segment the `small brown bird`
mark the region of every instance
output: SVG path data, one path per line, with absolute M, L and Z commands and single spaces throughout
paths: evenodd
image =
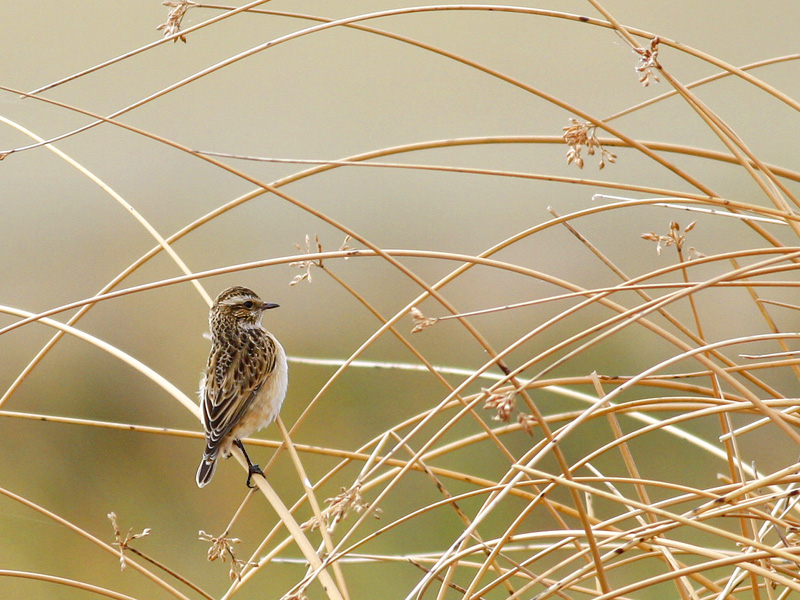
M 264 329 L 260 322 L 263 312 L 279 305 L 263 302 L 251 289 L 235 286 L 222 291 L 214 302 L 209 316 L 212 344 L 205 372 L 200 387 L 202 421 L 206 434 L 206 446 L 196 477 L 197 485 L 202 488 L 209 483 L 215 471 L 218 457 L 229 458 L 233 443 L 241 449 L 249 465 L 247 486 L 251 487 L 252 474 L 263 474 L 259 467 L 251 462 L 240 439 L 246 437 L 271 423 L 278 415 L 286 393 L 288 382 L 288 368 L 284 349 L 273 335 Z

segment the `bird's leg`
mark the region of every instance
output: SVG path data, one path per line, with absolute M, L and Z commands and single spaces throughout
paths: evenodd
M 263 472 L 258 465 L 254 464 L 250 459 L 242 443 L 239 439 L 235 439 L 234 443 L 242 452 L 248 464 L 248 477 L 246 483 L 247 487 L 251 489 L 255 488 L 257 486 L 251 484 L 252 475 L 257 474 L 265 477 Z

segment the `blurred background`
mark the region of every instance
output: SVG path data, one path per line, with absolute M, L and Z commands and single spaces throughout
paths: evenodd
M 448 145 L 382 157 L 378 161 L 593 179 L 693 192 L 691 185 L 632 149 L 611 148 L 618 160 L 598 171 L 599 156 L 585 156 L 584 169 L 567 164 L 564 142 L 521 139 L 525 136 L 560 136 L 574 114 L 526 90 L 428 49 L 370 32 L 338 26 L 276 44 L 167 93 L 119 117 L 120 121 L 195 150 L 279 159 L 330 160 L 417 143 L 473 138 L 487 143 Z M 137 546 L 219 597 L 228 587 L 227 567 L 206 562 L 207 545 L 197 539 L 198 529 L 220 534 L 245 496 L 243 471 L 232 461 L 222 464 L 211 486 L 199 491 L 193 480 L 203 443 L 197 439 L 4 417 L 0 419 L 0 487 L 52 511 L 110 544 L 114 537 L 106 513 L 116 511 L 123 531 L 153 529 Z M 609 190 L 594 186 L 474 173 L 350 166 L 313 175 L 281 188 L 299 202 L 335 220 L 381 248 L 418 249 L 474 255 L 551 218 L 548 206 L 563 215 L 598 205 L 591 195 Z M 0 164 L 0 305 L 34 313 L 91 297 L 157 244 L 139 222 L 94 182 L 44 147 L 10 153 Z M 613 30 L 550 15 L 481 10 L 438 10 L 373 18 L 362 24 L 448 51 L 526 84 L 601 119 L 670 90 L 664 83 L 642 87 L 634 70 L 638 57 Z M 242 52 L 317 24 L 292 13 L 334 19 L 419 5 L 398 0 L 326 1 L 273 0 L 258 7 L 287 14 L 239 14 L 188 34 L 186 43 L 163 43 L 41 93 L 43 97 L 103 115 L 114 113 Z M 169 9 L 156 0 L 54 2 L 5 0 L 0 7 L 0 86 L 29 92 L 160 40 Z M 105 123 L 54 144 L 116 191 L 165 238 L 257 187 L 194 155 Z M 198 431 L 201 426 L 189 411 L 150 380 L 101 349 L 66 335 L 4 403 L 1 410 Z M 188 281 L 116 298 L 96 305 L 76 327 L 117 347 L 155 370 L 193 399 L 207 354 L 207 303 Z M 796 52 L 797 2 L 606 0 L 602 5 L 622 23 L 688 45 L 735 66 Z M 334 280 L 316 268 L 311 282 L 288 285 L 301 270 L 284 264 L 205 278 L 200 282 L 212 297 L 230 284 L 246 285 L 282 307 L 264 320 L 292 357 L 347 359 L 381 323 Z M 447 392 L 425 373 L 350 369 L 334 384 L 292 436 L 296 443 L 355 450 L 396 424 L 436 405 Z M 324 250 L 337 250 L 346 235 L 308 211 L 275 195 L 262 194 L 191 231 L 173 247 L 192 272 L 305 253 L 305 237 L 318 235 Z M 0 568 L 77 578 L 141 598 L 170 597 L 79 535 L 4 495 L 0 499 Z M 674 256 L 639 238 L 645 232 L 667 233 L 669 221 L 698 222 L 689 242 L 705 254 L 762 246 L 763 240 L 736 221 L 638 206 L 581 219 L 573 224 L 632 277 L 673 263 Z M 732 126 L 760 159 L 797 171 L 798 118 L 788 106 L 730 76 L 698 89 L 696 93 Z M 589 287 L 618 283 L 566 229 L 552 227 L 507 247 L 494 258 Z M 46 140 L 90 124 L 88 116 L 10 92 L 0 92 L 0 153 L 33 144 L 11 121 Z M 561 293 L 554 285 L 496 269 L 475 268 L 442 292 L 459 311 L 477 310 Z M 673 97 L 613 122 L 631 138 L 726 150 L 685 103 Z M 325 262 L 388 319 L 422 293 L 419 285 L 378 257 Z M 628 330 L 558 370 L 563 375 L 636 373 L 675 352 L 639 330 Z M 488 359 L 483 348 L 453 320 L 413 337 L 414 345 L 431 363 L 476 370 Z M 675 153 L 668 157 L 723 197 L 766 206 L 761 193 L 740 167 Z M 737 304 L 743 291 L 698 297 L 710 341 L 765 330 L 754 308 Z M 55 331 L 34 322 L 0 335 L 0 388 L 5 392 Z M 568 305 L 555 303 L 475 317 L 472 322 L 498 351 Z M 461 525 L 425 515 L 401 536 L 372 546 L 387 553 L 436 551 L 450 543 Z M 405 597 L 421 572 L 398 563 L 378 585 L 364 565 L 349 566 L 351 597 Z M 293 364 L 283 418 L 290 427 L 334 371 L 334 367 Z M 239 558 L 247 559 L 276 521 L 273 509 L 257 498 L 231 533 L 242 540 Z M 242 598 L 279 597 L 305 573 L 301 564 L 275 564 L 237 594 Z M 683 84 L 717 73 L 719 68 L 663 45 L 658 58 Z M 87 592 L 0 576 L 2 597 L 86 598 Z M 308 165 L 219 159 L 265 183 L 305 171 Z M 530 342 L 509 360 L 512 368 L 592 320 L 592 311 Z M 761 69 L 755 75 L 793 97 L 800 95 L 797 63 L 790 60 Z M 119 285 L 125 288 L 182 274 L 162 251 Z M 766 448 L 756 433 L 748 441 L 748 456 L 766 470 L 792 464 L 798 450 Z M 396 338 L 384 335 L 360 359 L 418 363 Z M 401 261 L 430 285 L 459 265 L 451 261 L 404 257 Z M 271 470 L 270 480 L 288 505 L 302 490 L 285 456 Z M 517 6 L 601 18 L 588 1 L 517 2 Z M 491 479 L 496 459 L 472 449 L 453 457 Z M 220 8 L 193 7 L 185 14 L 183 30 L 224 13 Z M 405 482 L 422 503 L 437 495 L 420 474 Z M 332 458 L 307 458 L 312 482 L 334 466 Z M 352 470 L 323 489 L 332 497 L 356 475 Z M 788 311 L 780 313 L 782 331 L 796 331 L 799 319 Z M 682 478 L 693 482 L 695 464 L 677 460 Z M 544 398 L 542 410 L 566 410 L 564 399 Z M 573 449 L 576 456 L 597 444 L 584 435 Z M 796 246 L 787 227 L 773 227 L 774 236 Z M 446 312 L 430 299 L 421 308 L 434 317 Z M 265 464 L 273 450 L 259 447 L 249 454 Z M 531 439 L 521 436 L 508 444 L 523 450 Z M 791 301 L 793 293 L 776 290 L 771 297 Z M 397 327 L 406 336 L 413 325 L 407 317 Z M 259 437 L 281 439 L 274 425 Z M 1 313 L 1 328 L 20 318 Z M 382 508 L 389 515 L 398 500 L 392 496 Z M 53 316 L 64 323 L 76 311 Z

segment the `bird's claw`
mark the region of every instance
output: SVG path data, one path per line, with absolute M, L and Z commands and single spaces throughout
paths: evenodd
M 263 472 L 258 465 L 251 464 L 249 470 L 247 479 L 246 484 L 249 489 L 254 489 L 258 486 L 254 485 L 251 485 L 252 480 L 252 476 L 255 474 L 265 477 Z

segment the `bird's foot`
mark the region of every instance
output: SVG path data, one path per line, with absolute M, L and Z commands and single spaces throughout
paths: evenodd
M 256 486 L 251 484 L 253 475 L 256 474 L 266 477 L 263 472 L 258 465 L 254 464 L 250 459 L 242 443 L 239 439 L 235 439 L 234 444 L 241 450 L 248 465 L 248 476 L 246 482 L 247 487 L 253 490 Z
M 248 488 L 253 489 L 258 486 L 252 484 L 251 480 L 253 475 L 256 474 L 265 477 L 263 472 L 259 466 L 251 463 L 249 466 L 249 470 L 247 479 L 246 484 Z

